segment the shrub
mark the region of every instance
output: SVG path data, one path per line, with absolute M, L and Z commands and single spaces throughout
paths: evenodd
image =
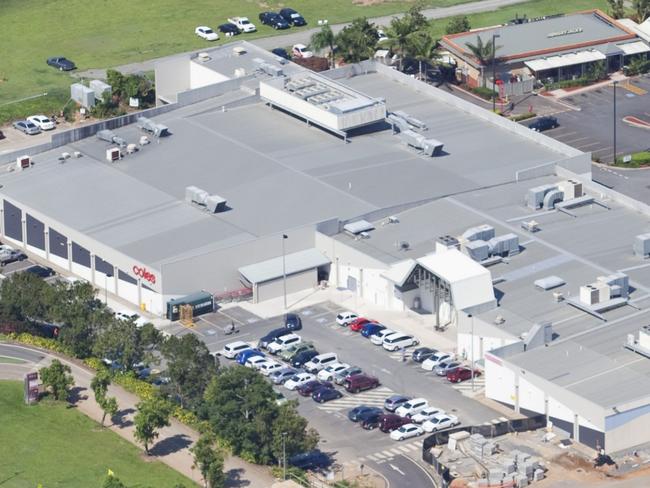
M 486 100 L 490 100 L 491 101 L 495 95 L 495 93 L 491 88 L 483 87 L 473 87 L 475 88 L 470 88 L 470 91 L 476 95 Z
M 511 120 L 516 122 L 526 120 L 531 118 L 536 117 L 537 114 L 533 112 L 529 112 L 525 113 L 516 115 L 510 117 L 510 121 Z

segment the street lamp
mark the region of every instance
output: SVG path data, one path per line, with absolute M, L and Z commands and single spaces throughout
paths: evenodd
M 286 440 L 287 432 L 282 432 L 282 436 L 283 456 L 283 480 L 287 480 L 286 471 L 287 460 L 286 457 Z
M 616 161 L 617 147 L 617 138 L 616 125 L 617 121 L 616 108 L 616 88 L 619 81 L 613 81 L 613 164 L 615 165 Z
M 495 91 L 496 83 L 496 39 L 501 37 L 499 34 L 493 33 L 492 38 L 492 70 L 493 78 L 492 82 L 493 94 L 493 114 L 496 109 L 496 89 Z
M 474 381 L 475 373 L 475 369 L 474 346 L 474 320 L 473 315 L 470 314 L 468 317 L 471 319 L 471 361 L 472 366 L 471 369 L 471 384 L 472 392 L 476 391 L 475 390 L 475 385 Z
M 285 241 L 288 237 L 285 233 L 282 236 L 282 259 L 283 281 L 283 286 L 284 306 L 284 310 L 287 311 L 287 298 L 286 275 L 286 262 L 285 245 Z

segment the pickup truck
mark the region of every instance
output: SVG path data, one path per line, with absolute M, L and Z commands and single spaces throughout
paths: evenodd
M 4 266 L 5 265 L 17 261 L 21 261 L 27 258 L 25 254 L 19 251 L 13 250 L 8 250 L 2 249 L 4 250 L 0 250 L 0 265 Z
M 246 33 L 255 32 L 256 28 L 254 24 L 251 23 L 247 17 L 233 17 L 227 19 L 229 23 L 233 24 L 241 31 Z

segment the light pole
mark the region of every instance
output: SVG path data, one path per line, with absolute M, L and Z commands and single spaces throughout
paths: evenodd
M 493 94 L 493 114 L 496 109 L 496 89 L 495 91 L 496 83 L 496 39 L 501 37 L 499 34 L 494 33 L 492 36 L 492 70 L 493 78 L 492 82 Z
M 613 162 L 612 164 L 616 165 L 617 143 L 617 139 L 616 124 L 617 120 L 616 109 L 616 88 L 619 81 L 613 81 Z
M 286 455 L 286 440 L 287 432 L 282 432 L 282 436 L 283 454 L 283 480 L 287 480 L 286 473 L 286 461 L 287 463 Z
M 471 362 L 472 366 L 471 367 L 471 384 L 472 392 L 476 391 L 475 390 L 474 378 L 475 374 L 474 373 L 475 369 L 474 346 L 474 322 L 473 315 L 470 314 L 469 317 L 471 320 Z
M 287 308 L 287 297 L 286 276 L 286 263 L 285 244 L 285 240 L 289 237 L 284 233 L 282 236 L 282 260 L 283 282 L 284 309 L 286 312 Z

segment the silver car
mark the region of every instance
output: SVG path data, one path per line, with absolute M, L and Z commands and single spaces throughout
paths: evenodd
M 295 375 L 299 371 L 293 368 L 283 368 L 278 370 L 277 370 L 270 373 L 269 377 L 272 382 L 277 385 L 283 384 L 287 380 Z
M 363 372 L 361 368 L 356 366 L 351 366 L 334 374 L 333 381 L 339 385 L 343 385 L 347 377 L 352 376 L 358 374 L 362 374 Z
M 40 128 L 33 123 L 29 121 L 25 120 L 20 120 L 22 121 L 17 121 L 12 124 L 14 128 L 26 134 L 31 135 L 39 134 L 41 132 Z
M 461 363 L 457 361 L 445 361 L 436 366 L 434 370 L 436 375 L 441 376 L 446 376 L 450 372 L 452 372 L 460 367 Z

